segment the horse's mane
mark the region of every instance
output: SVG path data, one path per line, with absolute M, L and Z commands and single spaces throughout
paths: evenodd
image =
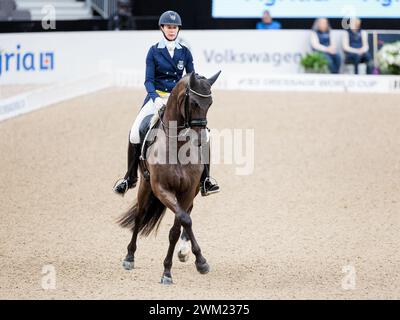
M 188 73 L 183 76 L 178 82 L 171 92 L 170 99 L 168 100 L 170 100 L 172 96 L 176 101 L 177 102 L 177 97 L 180 89 L 178 89 L 182 84 L 183 82 L 185 86 L 186 86 L 190 80 L 191 73 Z M 159 118 L 159 116 L 158 112 L 156 112 L 151 119 L 150 124 L 150 128 L 151 128 L 155 125 Z M 207 80 L 207 78 L 196 73 L 195 74 L 195 78 L 198 82 L 198 83 L 202 80 Z M 169 103 L 173 103 L 173 101 L 169 101 Z M 176 102 L 175 104 L 178 105 Z

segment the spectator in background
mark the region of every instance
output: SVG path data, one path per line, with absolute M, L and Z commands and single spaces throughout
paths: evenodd
M 328 61 L 328 67 L 331 73 L 338 74 L 341 64 L 341 58 L 336 48 L 334 40 L 331 36 L 331 28 L 327 19 L 325 18 L 319 18 L 315 20 L 312 30 L 311 37 L 311 46 L 313 50 L 321 53 L 325 56 Z
M 131 0 L 118 0 L 117 5 L 117 12 L 110 16 L 108 23 L 108 30 L 131 30 L 136 29 L 136 27 L 132 14 Z
M 281 24 L 278 22 L 273 20 L 268 10 L 265 10 L 262 17 L 262 21 L 258 22 L 256 26 L 256 29 L 263 29 L 274 30 L 281 29 Z
M 11 20 L 12 14 L 16 9 L 17 8 L 15 0 L 0 0 L 0 20 L 6 20 L 4 21 Z
M 371 74 L 372 68 L 372 58 L 369 52 L 368 36 L 366 32 L 361 29 L 361 20 L 357 18 L 352 18 L 350 21 L 350 29 L 345 34 L 343 38 L 343 49 L 345 53 L 345 59 L 346 63 L 352 63 L 355 68 L 355 74 L 359 74 L 358 65 L 361 63 L 367 63 L 367 74 Z
M 15 0 L 0 0 L 0 21 L 27 21 L 31 20 L 31 14 L 29 10 L 21 10 L 17 9 L 17 5 Z M 29 29 L 29 27 L 30 26 L 21 24 L 20 27 L 21 27 L 21 31 L 25 31 Z

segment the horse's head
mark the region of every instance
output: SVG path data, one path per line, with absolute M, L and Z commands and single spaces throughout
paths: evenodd
M 178 84 L 175 89 L 177 90 L 177 102 L 179 110 L 184 122 L 184 126 L 188 128 L 197 128 L 195 127 L 205 128 L 207 124 L 207 113 L 213 101 L 212 100 L 211 88 L 219 76 L 221 72 L 220 70 L 217 74 L 208 79 L 193 72 L 183 78 Z

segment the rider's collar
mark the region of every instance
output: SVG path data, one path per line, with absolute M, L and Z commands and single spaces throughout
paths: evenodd
M 157 48 L 160 49 L 166 48 L 167 46 L 167 41 L 170 42 L 175 42 L 175 48 L 178 49 L 182 49 L 182 47 L 176 40 L 174 41 L 169 41 L 164 38 L 158 43 L 158 44 Z

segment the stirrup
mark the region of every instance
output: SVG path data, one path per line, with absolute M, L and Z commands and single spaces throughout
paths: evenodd
M 203 196 L 207 196 L 212 194 L 217 193 L 221 190 L 220 189 L 216 180 L 217 179 L 215 179 L 211 177 L 207 177 L 204 181 L 200 188 L 201 190 L 201 195 Z M 206 183 L 209 182 L 214 188 L 215 186 L 218 187 L 214 190 L 208 190 L 206 187 Z

